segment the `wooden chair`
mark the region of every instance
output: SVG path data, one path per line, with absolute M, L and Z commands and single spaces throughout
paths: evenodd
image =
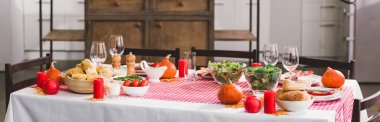
M 253 52 L 240 51 L 236 51 L 218 50 L 209 50 L 197 49 L 194 47 L 192 47 L 191 50 L 191 52 L 195 52 L 196 54 L 196 56 L 213 57 L 225 57 L 238 58 L 242 58 L 249 59 L 249 66 L 252 62 L 253 61 L 251 60 L 256 61 L 257 57 L 256 56 L 257 51 L 255 50 L 251 51 Z M 204 66 L 197 66 L 197 70 L 200 67 L 206 67 Z
M 380 91 L 378 91 L 378 92 L 362 100 L 355 99 L 354 102 L 352 117 L 352 122 L 360 122 L 360 111 L 366 109 L 371 108 L 372 106 L 377 104 L 380 103 Z M 378 111 L 367 119 L 366 122 L 380 122 L 380 108 Z
M 131 52 L 135 55 L 144 56 L 155 56 L 164 57 L 168 55 L 169 54 L 171 54 L 172 55 L 170 56 L 175 58 L 175 64 L 177 68 L 178 66 L 178 61 L 180 57 L 180 50 L 181 49 L 177 48 L 174 50 L 164 50 L 148 49 L 141 49 L 129 48 L 125 48 L 124 51 L 123 55 L 128 55 L 130 51 Z
M 355 61 L 353 60 L 349 62 L 343 62 L 333 61 L 317 59 L 304 57 L 300 56 L 299 59 L 299 64 L 308 65 L 306 66 L 315 67 L 330 67 L 336 69 L 348 70 L 346 71 L 348 72 L 344 75 L 348 78 L 352 78 L 351 79 L 355 78 L 354 75 L 354 65 Z
M 46 54 L 46 57 L 44 57 L 16 64 L 11 65 L 10 63 L 5 64 L 5 77 L 6 95 L 6 109 L 7 109 L 10 97 L 10 94 L 15 91 L 32 85 L 35 84 L 36 80 L 36 78 L 32 78 L 15 83 L 13 81 L 13 77 L 12 79 L 13 73 L 14 73 L 31 68 L 38 66 L 42 66 L 41 67 L 44 65 L 46 66 L 46 69 L 49 69 L 52 60 L 50 56 L 50 54 Z M 41 69 L 40 67 L 40 71 L 42 71 L 42 67 Z

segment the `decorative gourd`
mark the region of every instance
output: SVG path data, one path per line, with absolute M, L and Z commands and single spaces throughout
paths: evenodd
M 222 104 L 236 104 L 240 102 L 243 98 L 243 93 L 240 87 L 230 82 L 231 83 L 228 83 L 221 85 L 219 90 L 218 93 L 218 98 Z
M 50 69 L 46 71 L 47 77 L 48 79 L 52 79 L 57 81 L 57 82 L 61 83 L 61 71 L 59 71 L 59 70 L 55 68 L 54 63 L 56 63 L 56 61 L 53 61 L 51 64 L 50 68 L 48 68 Z
M 323 75 L 322 78 L 322 82 L 323 86 L 331 88 L 339 88 L 343 85 L 345 81 L 345 77 L 340 71 L 332 69 L 333 68 L 328 67 L 326 71 Z
M 134 75 L 136 74 L 135 67 L 135 62 L 136 58 L 135 55 L 131 54 L 133 53 L 131 51 L 126 57 L 127 72 L 127 75 Z
M 169 59 L 171 55 L 171 54 L 167 55 L 162 61 L 162 62 L 159 63 L 155 66 L 157 67 L 166 66 L 167 68 L 161 78 L 166 79 L 172 78 L 176 75 L 177 69 L 175 65 L 169 61 Z

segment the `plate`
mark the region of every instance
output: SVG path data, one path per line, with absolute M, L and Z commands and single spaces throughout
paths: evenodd
M 210 75 L 206 74 L 208 75 L 203 75 L 201 74 L 202 70 L 197 70 L 196 73 L 196 78 L 210 79 L 214 79 L 213 78 L 211 74 Z
M 321 81 L 322 77 L 318 75 L 312 74 L 307 76 L 302 76 L 298 77 L 298 79 L 307 81 L 311 81 L 312 83 L 310 84 L 315 85 L 321 83 Z M 282 83 L 283 79 L 284 81 L 287 76 L 287 74 L 283 74 L 280 76 L 280 80 L 279 83 Z
M 330 101 L 339 99 L 345 94 L 341 91 L 337 91 L 339 90 L 335 91 L 335 93 L 331 95 L 323 96 L 314 96 L 312 97 L 316 100 L 313 102 L 317 102 Z

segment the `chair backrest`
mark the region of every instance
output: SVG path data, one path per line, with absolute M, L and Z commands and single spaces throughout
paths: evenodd
M 169 54 L 171 54 L 172 55 L 170 56 L 175 58 L 175 64 L 177 68 L 178 66 L 178 61 L 180 57 L 180 50 L 181 49 L 177 48 L 174 50 L 165 50 L 149 49 L 143 49 L 129 48 L 125 48 L 124 51 L 123 55 L 126 55 L 130 53 L 128 52 L 132 52 L 134 55 L 145 56 L 155 56 L 164 57 L 168 55 Z
M 330 67 L 336 69 L 341 69 L 349 71 L 344 75 L 348 78 L 355 78 L 354 75 L 354 65 L 355 61 L 353 60 L 349 62 L 342 62 L 326 60 L 317 59 L 300 56 L 299 59 L 299 64 L 301 64 L 313 67 Z
M 249 59 L 249 65 L 253 62 L 251 61 L 256 61 L 257 57 L 256 56 L 257 51 L 255 50 L 251 51 L 253 52 L 240 51 L 236 51 L 220 50 L 211 50 L 197 49 L 194 47 L 192 47 L 191 50 L 191 52 L 195 52 L 196 54 L 196 56 L 213 57 L 223 57 L 238 58 L 242 58 Z M 198 65 L 197 67 L 199 67 Z
M 352 122 L 360 122 L 360 111 L 366 109 L 370 108 L 379 103 L 380 103 L 380 91 L 378 91 L 378 92 L 362 100 L 355 99 L 354 102 L 353 110 L 352 115 Z M 380 108 L 376 113 L 369 117 L 366 121 L 371 122 L 379 122 L 380 120 Z
M 38 66 L 41 66 L 40 71 L 42 71 L 42 66 L 45 65 L 47 70 L 49 67 L 50 69 L 51 61 L 52 61 L 50 55 L 46 53 L 46 57 L 44 57 L 36 59 L 23 62 L 15 64 L 8 64 L 10 63 L 5 64 L 5 76 L 6 94 L 6 106 L 8 106 L 9 98 L 11 93 L 15 91 L 29 86 L 35 84 L 35 82 L 36 78 L 32 78 L 17 82 L 18 83 L 14 83 L 12 78 L 13 74 L 14 73 L 31 68 Z

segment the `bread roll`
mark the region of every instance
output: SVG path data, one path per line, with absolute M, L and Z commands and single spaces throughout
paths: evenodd
M 286 91 L 294 91 L 299 90 L 301 91 L 306 89 L 306 84 L 303 82 L 292 81 L 288 80 L 284 80 L 282 84 L 282 89 Z
M 282 97 L 282 100 L 289 101 L 305 101 L 310 100 L 310 95 L 307 95 L 309 94 L 305 91 L 288 91 L 284 93 Z

